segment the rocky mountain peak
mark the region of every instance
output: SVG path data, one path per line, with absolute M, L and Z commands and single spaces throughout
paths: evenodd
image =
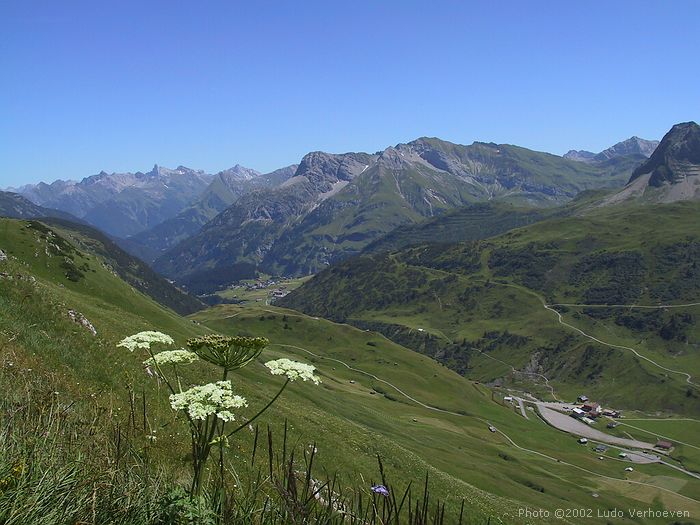
M 633 137 L 618 143 L 595 156 L 595 159 L 600 161 L 605 160 L 619 156 L 627 155 L 639 154 L 649 158 L 658 145 L 660 141 L 642 139 L 634 135 Z
M 371 155 L 360 153 L 331 154 L 319 151 L 315 151 L 304 156 L 300 163 L 294 176 L 288 183 L 300 177 L 303 177 L 313 184 L 321 184 L 334 183 L 340 181 L 349 181 L 364 171 L 373 160 Z
M 606 149 L 597 154 L 586 150 L 570 150 L 562 157 L 572 160 L 588 163 L 601 163 L 618 157 L 639 155 L 638 156 L 650 157 L 660 141 L 642 139 L 636 136 L 633 136 Z
M 680 182 L 690 175 L 696 176 L 700 174 L 700 126 L 694 122 L 687 122 L 674 125 L 670 131 L 666 134 L 647 162 L 644 163 L 635 170 L 630 178 L 630 182 L 649 173 L 649 185 L 653 187 L 659 187 L 665 184 L 672 184 Z
M 261 175 L 261 173 L 253 169 L 245 167 L 239 164 L 232 167 L 222 171 L 217 174 L 224 179 L 230 181 L 245 181 L 250 180 L 257 177 Z
M 587 162 L 591 161 L 595 158 L 596 154 L 592 152 L 585 150 L 570 150 L 562 156 L 565 158 L 581 162 Z
M 394 147 L 389 147 L 381 152 L 377 160 L 378 164 L 388 169 L 399 170 L 404 168 L 420 158 L 417 152 L 411 145 L 405 144 L 400 144 Z
M 700 200 L 700 126 L 694 122 L 685 122 L 673 126 L 669 132 L 665 135 L 648 160 L 644 162 L 634 170 L 626 187 L 604 201 L 603 205 L 613 204 L 634 199 L 641 199 L 652 202 L 672 202 L 690 200 Z

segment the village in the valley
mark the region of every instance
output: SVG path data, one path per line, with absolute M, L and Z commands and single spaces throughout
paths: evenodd
M 254 303 L 263 303 L 266 305 L 271 305 L 277 300 L 283 298 L 306 281 L 309 277 L 295 278 L 285 278 L 265 276 L 261 276 L 256 279 L 246 280 L 233 284 L 224 290 L 219 291 L 215 295 L 225 302 L 244 305 Z

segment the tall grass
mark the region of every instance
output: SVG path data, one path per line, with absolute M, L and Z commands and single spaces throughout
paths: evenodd
M 90 399 L 62 400 L 63 393 L 56 390 L 59 379 L 51 375 L 40 375 L 19 366 L 14 358 L 5 354 L 0 369 L 0 389 L 3 393 L 0 403 L 0 521 L 3 525 L 47 524 L 148 523 L 154 521 L 158 502 L 165 490 L 163 474 L 151 468 L 146 458 L 122 439 L 121 432 L 108 421 L 110 414 Z
M 244 459 L 221 458 L 220 467 L 209 470 L 202 494 L 194 498 L 186 489 L 188 480 L 182 481 L 182 469 L 172 469 L 150 457 L 148 442 L 138 421 L 143 417 L 139 403 L 133 403 L 130 414 L 113 413 L 91 397 L 64 399 L 68 394 L 55 392 L 61 378 L 51 374 L 38 374 L 17 363 L 14 355 L 5 351 L 0 358 L 0 480 L 0 525 L 177 524 L 208 525 L 229 524 L 260 525 L 314 524 L 340 525 L 381 524 L 438 525 L 449 523 L 473 523 L 464 516 L 447 516 L 444 503 L 431 494 L 427 477 L 416 486 L 412 483 L 393 483 L 379 459 L 376 480 L 342 480 L 342 476 L 318 471 L 315 464 L 316 446 L 302 448 L 292 443 L 285 424 L 276 438 L 271 428 L 250 427 L 250 454 Z M 389 491 L 387 496 L 373 492 L 371 486 L 381 484 Z
M 303 450 L 290 445 L 286 425 L 281 438 L 276 442 L 269 427 L 262 437 L 259 427 L 255 428 L 249 466 L 247 471 L 228 469 L 222 474 L 231 476 L 239 490 L 220 490 L 220 479 L 209 485 L 217 488 L 206 494 L 210 501 L 218 503 L 217 511 L 225 523 L 278 525 L 304 523 L 339 525 L 379 524 L 440 525 L 447 523 L 471 523 L 461 510 L 461 516 L 446 516 L 445 503 L 430 493 L 428 475 L 415 490 L 411 482 L 392 484 L 379 457 L 378 462 L 377 480 L 359 484 L 350 480 L 342 481 L 340 475 L 323 472 L 320 476 L 315 472 L 314 463 L 316 452 L 315 444 Z M 387 491 L 383 495 L 371 489 L 379 485 Z M 244 474 L 249 481 L 242 482 Z

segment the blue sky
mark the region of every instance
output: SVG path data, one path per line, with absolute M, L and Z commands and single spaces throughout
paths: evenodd
M 81 2 L 68 0 L 64 2 L 0 2 L 0 187 L 59 178 L 81 178 L 101 171 L 146 171 L 155 163 L 171 167 L 183 165 L 215 172 L 239 163 L 265 172 L 298 161 L 307 151 L 375 151 L 422 136 L 436 136 L 463 144 L 477 140 L 510 143 L 560 154 L 574 147 L 597 151 L 632 135 L 658 139 L 676 122 L 700 119 L 700 1 L 646 2 L 491 2 L 336 1 L 222 2 Z

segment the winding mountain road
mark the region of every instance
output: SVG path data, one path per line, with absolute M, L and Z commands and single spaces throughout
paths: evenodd
M 637 309 L 657 309 L 680 308 L 698 306 L 700 306 L 700 302 L 693 303 L 664 305 L 634 305 L 614 304 L 610 305 L 608 304 L 586 304 L 564 303 L 557 303 L 551 304 L 548 306 L 576 307 L 595 308 L 614 308 Z
M 439 408 L 428 405 L 414 398 L 396 386 L 389 382 L 380 378 L 375 375 L 353 367 L 341 360 L 317 354 L 299 346 L 277 343 L 272 343 L 267 346 L 278 346 L 296 349 L 318 358 L 335 362 L 342 365 L 351 370 L 364 375 L 389 386 L 411 401 L 427 409 L 456 416 L 465 416 L 462 414 Z
M 608 347 L 630 351 L 638 357 L 667 372 L 684 376 L 688 384 L 700 387 L 700 384 L 693 381 L 693 377 L 687 372 L 672 369 L 664 366 L 640 353 L 634 348 L 607 342 L 587 333 L 581 329 L 564 321 L 562 314 L 554 308 L 555 306 L 576 307 L 622 308 L 631 308 L 660 309 L 690 307 L 700 305 L 698 302 L 692 303 L 669 305 L 594 305 L 561 303 L 557 304 L 547 304 L 545 300 L 537 293 L 527 288 L 510 283 L 506 283 L 498 281 L 489 281 L 493 284 L 514 288 L 537 298 L 545 309 L 555 314 L 560 324 L 595 342 Z
M 392 388 L 411 401 L 424 408 L 433 411 L 461 417 L 472 417 L 488 426 L 492 426 L 490 422 L 478 416 L 470 416 L 431 406 L 420 401 L 408 394 L 392 383 L 366 371 L 356 368 L 339 359 L 321 355 L 300 346 L 277 343 L 273 343 L 268 346 L 276 346 L 296 349 L 318 358 L 328 360 L 342 365 L 348 369 L 364 375 L 383 383 Z M 571 463 L 537 451 L 519 446 L 508 434 L 495 427 L 497 433 L 501 434 L 514 447 L 522 451 L 548 459 L 561 465 L 567 466 L 607 480 L 645 486 L 655 489 L 660 490 L 700 505 L 700 501 L 694 499 L 657 485 L 621 478 L 616 478 L 595 472 Z M 679 471 L 697 478 L 698 476 L 668 463 L 660 462 Z
M 418 405 L 428 410 L 460 417 L 468 417 L 463 414 L 428 405 L 420 401 L 390 382 L 370 373 L 352 366 L 342 360 L 318 354 L 300 346 L 277 343 L 273 343 L 268 346 L 276 346 L 296 349 L 317 358 L 335 362 L 353 371 L 369 377 L 390 387 L 406 398 Z M 646 486 L 669 493 L 686 500 L 700 504 L 700 501 L 694 499 L 665 488 L 652 484 L 607 476 L 537 451 L 520 446 L 509 436 L 501 430 L 496 428 L 497 432 L 502 435 L 511 445 L 525 452 L 542 457 L 601 478 L 618 482 L 625 482 L 630 484 Z M 545 308 L 556 313 L 559 317 L 561 323 L 579 332 L 583 335 L 606 345 L 615 347 L 619 346 L 600 341 L 577 328 L 562 321 L 559 313 L 548 305 L 536 294 L 528 290 L 524 290 L 539 298 Z M 693 477 L 698 478 L 699 476 L 662 460 L 658 462 Z M 489 421 L 477 416 L 471 416 L 487 425 L 492 425 Z M 626 447 L 637 440 L 623 440 Z M 508 286 L 520 289 L 520 287 L 503 283 L 496 283 Z M 309 317 L 303 314 L 287 314 L 302 317 Z M 244 311 L 226 317 L 228 318 L 235 317 Z M 281 313 L 270 310 L 265 310 L 274 313 Z M 649 449 L 645 446 L 637 448 Z M 653 363 L 653 361 L 639 356 Z M 635 349 L 629 349 L 636 353 Z M 690 375 L 686 374 L 689 379 Z
M 563 320 L 562 314 L 550 305 L 543 302 L 544 308 L 556 314 L 558 318 L 559 323 L 579 333 L 583 336 L 600 344 L 613 348 L 627 350 L 632 352 L 638 357 L 667 372 L 684 376 L 686 377 L 686 382 L 694 386 L 700 386 L 700 385 L 692 381 L 692 376 L 686 372 L 681 371 L 668 368 L 649 358 L 641 354 L 633 348 L 622 345 L 618 345 L 613 343 L 609 343 L 597 338 L 570 324 Z M 654 308 L 666 308 L 669 306 L 660 306 Z M 619 308 L 623 306 L 615 306 Z

